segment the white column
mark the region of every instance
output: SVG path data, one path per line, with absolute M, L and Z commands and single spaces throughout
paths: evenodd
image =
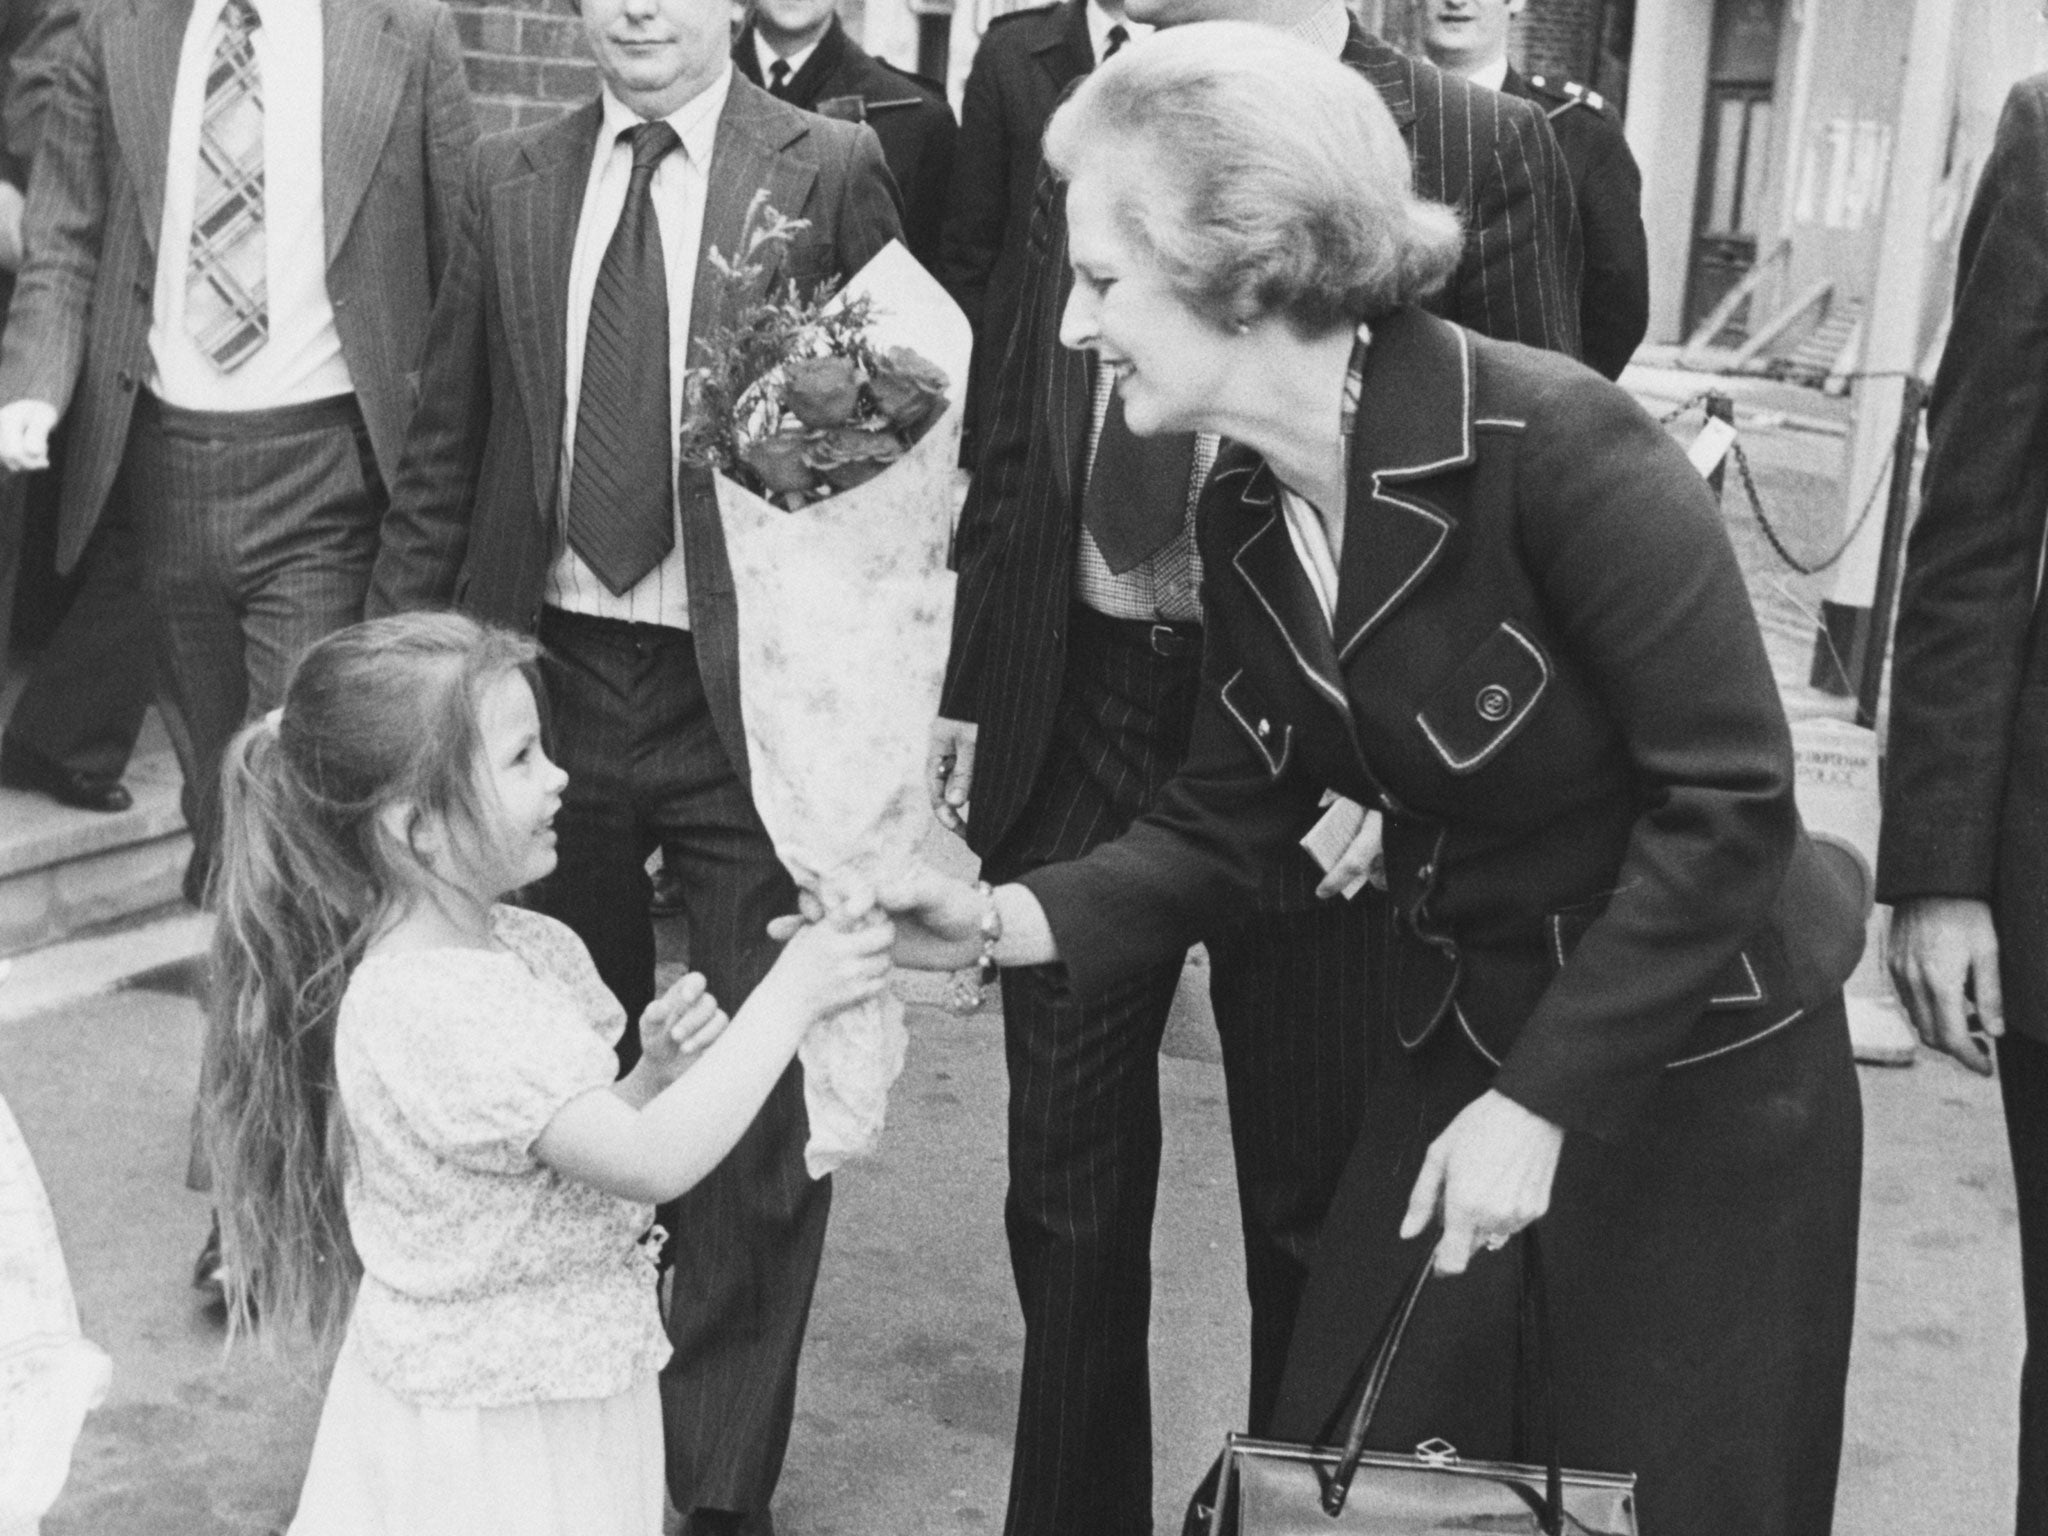
M 1650 252 L 1651 300 L 1649 338 L 1656 341 L 1682 341 L 1683 304 L 1691 251 L 1706 96 L 1706 73 L 1712 34 L 1713 0 L 1638 0 L 1632 45 L 1626 123 L 1627 138 L 1645 176 L 1644 215 Z
M 1919 367 L 1935 253 L 1933 207 L 1948 145 L 1952 76 L 1960 6 L 1953 0 L 1916 0 L 1882 223 L 1882 237 L 1875 283 L 1869 306 L 1862 371 L 1905 374 Z M 1878 378 L 1857 383 L 1843 531 L 1875 496 L 1882 502 L 1904 393 L 1903 378 Z M 1868 611 L 1873 601 L 1883 533 L 1882 504 L 1871 513 L 1839 566 L 1831 607 Z

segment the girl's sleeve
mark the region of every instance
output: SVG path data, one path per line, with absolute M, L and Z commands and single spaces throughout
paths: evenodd
M 530 1172 L 533 1144 L 565 1103 L 614 1082 L 618 1064 L 610 1046 L 569 1003 L 533 982 L 516 980 L 519 962 L 501 956 L 488 969 L 465 965 L 434 974 L 404 976 L 404 995 L 395 995 L 402 978 L 387 974 L 380 1023 L 361 1032 L 362 1061 L 399 1122 L 435 1154 L 480 1172 Z

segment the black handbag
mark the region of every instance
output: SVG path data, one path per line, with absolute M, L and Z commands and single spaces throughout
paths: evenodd
M 1363 1448 L 1400 1346 L 1433 1264 L 1427 1255 L 1406 1288 L 1339 1404 L 1333 1424 L 1355 1395 L 1358 1403 L 1341 1446 L 1311 1446 L 1228 1435 L 1222 1455 L 1189 1506 L 1182 1536 L 1337 1536 L 1341 1533 L 1371 1533 L 1375 1536 L 1442 1536 L 1477 1532 L 1511 1536 L 1637 1536 L 1633 1475 L 1567 1471 L 1560 1467 L 1549 1320 L 1539 1245 L 1533 1227 L 1516 1240 L 1522 1260 L 1521 1305 L 1525 1351 L 1520 1426 L 1532 1423 L 1531 1394 L 1543 1411 L 1545 1460 L 1539 1464 L 1463 1460 L 1449 1444 L 1431 1439 L 1407 1455 L 1370 1452 Z

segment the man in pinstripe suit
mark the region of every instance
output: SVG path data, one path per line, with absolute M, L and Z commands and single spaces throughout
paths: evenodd
M 82 600 L 65 604 L 32 667 L 0 739 L 0 786 L 36 789 L 74 807 L 117 813 L 133 803 L 120 779 L 139 736 L 151 693 L 149 627 L 144 609 L 131 596 L 73 574 Z M 54 81 L 75 31 L 82 0 L 12 0 L 0 22 L 4 75 L 0 80 L 0 208 L 5 210 L 0 238 L 0 305 L 11 299 L 14 271 L 20 265 L 23 197 Z M 0 475 L 0 666 L 5 664 L 18 596 L 28 608 L 48 610 L 56 595 L 45 538 L 53 531 L 61 467 L 42 476 Z
M 185 778 L 184 809 L 196 843 L 185 891 L 199 900 L 217 841 L 217 762 L 233 730 L 278 702 L 291 663 L 317 637 L 359 618 L 390 472 L 415 398 L 417 352 L 448 249 L 460 178 L 476 135 L 453 18 L 437 0 L 105 0 L 86 9 L 55 84 L 25 217 L 27 247 L 0 353 L 0 462 L 17 471 L 47 465 L 49 434 L 62 418 L 71 431 L 59 526 L 59 569 L 85 564 L 83 602 L 150 603 L 161 630 L 159 681 Z
M 737 1008 L 773 962 L 768 920 L 795 907 L 795 892 L 751 803 L 740 701 L 732 578 L 709 474 L 676 470 L 676 427 L 687 366 L 776 274 L 763 270 L 743 294 L 721 278 L 712 256 L 741 252 L 757 194 L 784 217 L 806 220 L 780 258 L 780 270 L 807 292 L 834 274 L 851 275 L 900 232 L 895 190 L 873 130 L 789 107 L 732 70 L 727 0 L 580 0 L 581 19 L 604 84 L 600 96 L 557 121 L 488 140 L 476 156 L 447 288 L 433 316 L 423 394 L 384 527 L 369 603 L 373 613 L 445 602 L 542 637 L 556 756 L 571 777 L 557 825 L 560 861 L 534 902 L 576 930 L 631 1018 L 654 997 L 654 960 L 645 859 L 660 844 L 681 880 L 692 962 L 727 1008 Z M 676 1353 L 661 1377 L 670 1495 L 691 1534 L 773 1531 L 769 1509 L 792 1423 L 797 1365 L 829 1213 L 831 1183 L 807 1177 L 801 1068 L 793 1063 L 734 1152 L 661 1218 L 674 1237 L 667 1323 Z
M 1075 856 L 1117 835 L 1150 805 L 1183 758 L 1199 683 L 1201 566 L 1192 535 L 1193 506 L 1215 444 L 1132 439 L 1091 360 L 1061 348 L 1057 333 L 1069 286 L 1063 199 L 1041 174 L 1021 297 L 960 531 L 954 651 L 929 769 L 941 819 L 961 820 L 992 881 Z M 1099 1008 L 1076 1005 L 1055 968 L 1013 972 L 1002 978 L 1011 1096 L 1007 1228 L 1027 1330 L 1007 1532 L 1123 1536 L 1151 1529 L 1151 1453 L 1147 1346 L 1151 1233 L 1160 1151 L 1156 1056 L 1179 965 L 1156 966 Z M 1353 903 L 1317 901 L 1308 858 L 1270 873 L 1260 907 L 1236 939 L 1213 950 L 1212 995 L 1223 1044 L 1253 1318 L 1249 1425 L 1257 1433 L 1270 1413 L 1315 1235 L 1354 1137 L 1363 1094 L 1369 894 Z M 1461 208 L 1469 225 L 1464 259 L 1436 308 L 1487 334 L 1576 354 L 1580 249 L 1568 178 L 1552 135 L 1535 109 L 1409 59 L 1357 27 L 1339 0 L 1127 0 L 1131 18 L 1164 26 L 1225 17 L 1276 24 L 1343 58 L 1378 87 L 1410 147 L 1421 191 Z

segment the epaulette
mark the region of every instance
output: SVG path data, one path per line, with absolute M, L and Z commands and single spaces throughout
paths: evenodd
M 1598 114 L 1608 110 L 1608 103 L 1601 94 L 1575 81 L 1552 82 L 1542 75 L 1528 76 L 1530 86 L 1560 104 L 1548 112 L 1546 116 L 1555 117 L 1575 106 L 1583 106 Z

